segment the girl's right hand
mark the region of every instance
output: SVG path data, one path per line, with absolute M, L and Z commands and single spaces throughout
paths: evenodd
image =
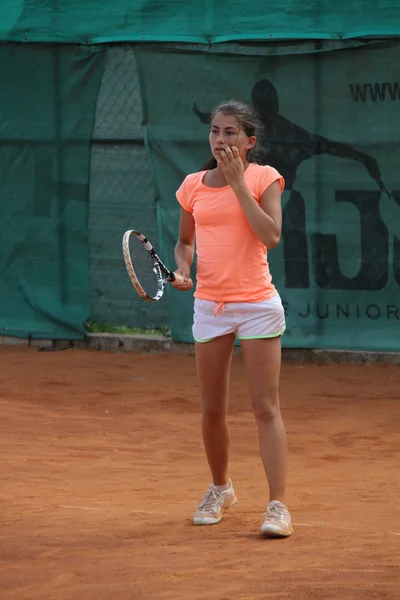
M 190 276 L 190 270 L 187 271 L 182 269 L 179 269 L 174 272 L 176 279 L 171 284 L 174 288 L 180 291 L 189 291 L 193 286 L 193 282 Z

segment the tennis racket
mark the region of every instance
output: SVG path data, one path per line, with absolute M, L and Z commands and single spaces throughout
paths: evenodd
M 124 260 L 128 273 L 130 279 L 135 289 L 142 298 L 150 302 L 155 302 L 161 299 L 168 282 L 178 281 L 181 277 L 183 285 L 185 279 L 181 276 L 175 274 L 167 268 L 156 253 L 152 245 L 141 232 L 134 230 L 127 230 L 123 236 L 122 244 Z

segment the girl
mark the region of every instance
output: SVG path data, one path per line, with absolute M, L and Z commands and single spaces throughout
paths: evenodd
M 280 411 L 278 392 L 281 360 L 280 337 L 285 329 L 285 318 L 281 300 L 271 280 L 266 250 L 277 246 L 281 233 L 281 196 L 284 186 L 283 178 L 274 168 L 254 163 L 259 125 L 255 112 L 245 104 L 231 101 L 219 105 L 212 114 L 209 140 L 213 158 L 198 172 L 187 176 L 176 195 L 181 206 L 179 236 L 175 249 L 176 271 L 184 277 L 183 285 L 173 285 L 183 292 L 191 288 L 190 269 L 194 256 L 194 242 L 196 237 L 197 265 L 197 288 L 195 293 L 193 333 L 195 341 L 196 362 L 202 403 L 202 434 L 212 480 L 194 515 L 194 523 L 198 525 L 216 524 L 220 521 L 225 510 L 233 506 L 237 500 L 228 472 L 229 433 L 227 426 L 228 388 L 231 359 L 236 335 L 240 341 L 244 363 L 249 383 L 252 407 L 258 427 L 261 456 L 269 484 L 270 499 L 261 529 L 263 536 L 286 537 L 292 533 L 291 517 L 285 504 L 287 449 L 286 434 Z

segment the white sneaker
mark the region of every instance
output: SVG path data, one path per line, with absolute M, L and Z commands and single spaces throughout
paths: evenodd
M 237 502 L 237 498 L 234 491 L 231 480 L 229 480 L 229 486 L 226 491 L 220 492 L 212 482 L 209 487 L 206 493 L 202 499 L 197 505 L 197 509 L 194 515 L 194 525 L 207 525 L 216 524 L 221 521 L 224 511 L 232 507 Z
M 289 537 L 293 532 L 293 528 L 291 522 L 291 517 L 286 505 L 278 501 L 271 501 L 268 506 L 261 529 L 261 534 L 265 537 Z

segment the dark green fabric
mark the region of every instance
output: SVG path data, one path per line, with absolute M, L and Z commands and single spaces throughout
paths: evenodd
M 400 6 L 397 0 L 380 0 L 379 4 L 370 0 L 294 0 L 246 2 L 242 0 L 207 1 L 189 0 L 121 0 L 115 3 L 102 0 L 3 0 L 0 4 L 0 40 L 67 43 L 142 42 L 156 41 L 163 42 L 221 42 L 237 40 L 328 39 L 345 39 L 372 36 L 391 36 L 400 34 Z
M 140 63 L 147 135 L 158 189 L 165 260 L 172 264 L 179 212 L 175 192 L 186 174 L 198 170 L 209 155 L 208 138 L 209 113 L 215 104 L 231 97 L 255 104 L 265 124 L 265 140 L 263 144 L 263 162 L 275 166 L 286 178 L 282 243 L 269 254 L 272 275 L 286 308 L 288 329 L 282 341 L 286 347 L 339 348 L 374 350 L 398 350 L 400 346 L 400 197 L 398 133 L 400 129 L 398 65 L 400 61 L 400 46 L 393 43 L 330 51 L 319 44 L 311 54 L 296 47 L 274 57 L 268 49 L 256 48 L 245 56 L 234 55 L 205 52 L 163 51 L 156 47 L 138 46 L 136 52 Z M 172 291 L 169 295 L 173 338 L 191 342 L 193 296 Z
M 103 68 L 103 56 L 100 50 L 69 46 L 47 47 L 8 44 L 0 47 L 0 224 L 0 334 L 27 337 L 80 339 L 84 333 L 83 323 L 90 315 L 88 211 L 90 160 L 90 146 L 97 96 Z

